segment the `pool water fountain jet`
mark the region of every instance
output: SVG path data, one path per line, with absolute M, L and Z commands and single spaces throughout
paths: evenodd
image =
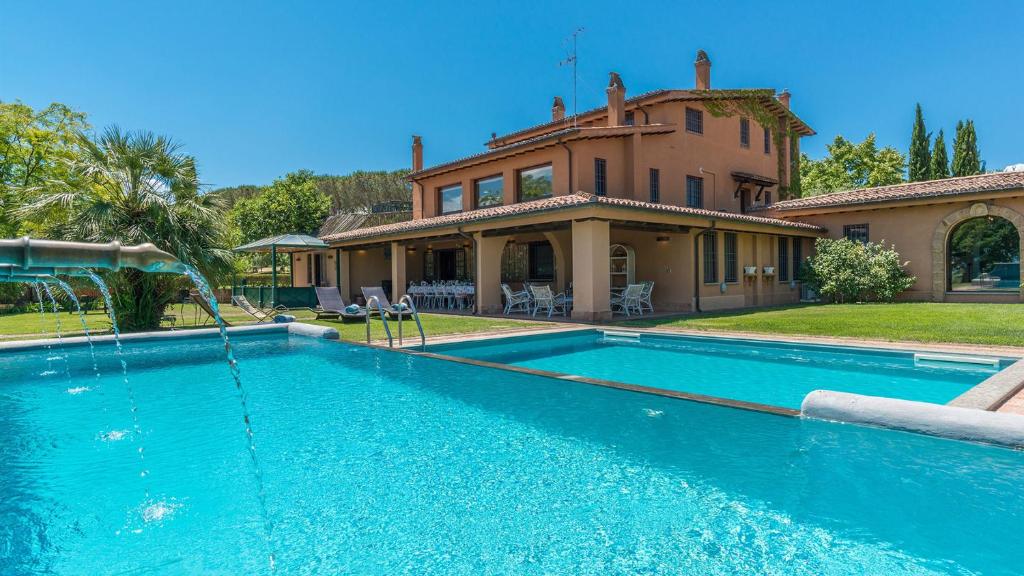
M 145 460 L 145 448 L 142 431 L 138 416 L 138 409 L 133 388 L 130 383 L 128 375 L 127 364 L 124 358 L 116 316 L 111 295 L 105 282 L 96 274 L 90 270 L 82 269 L 85 274 L 95 283 L 104 299 L 105 305 L 112 328 L 115 346 L 115 354 L 122 368 L 123 383 L 127 395 L 132 421 L 132 442 L 138 442 L 137 452 L 141 463 L 140 476 L 143 480 L 143 484 L 146 502 L 150 501 L 150 491 L 147 479 L 148 475 Z
M 0 281 L 38 281 L 39 276 L 68 275 L 87 275 L 96 283 L 105 299 L 114 334 L 117 353 L 121 361 L 132 410 L 135 432 L 141 437 L 136 411 L 134 395 L 128 382 L 126 364 L 122 356 L 118 329 L 109 291 L 103 280 L 90 269 L 97 268 L 112 270 L 128 267 L 144 271 L 187 275 L 210 304 L 224 343 L 228 363 L 241 403 L 249 453 L 257 486 L 257 494 L 269 555 L 269 570 L 274 573 L 276 567 L 272 536 L 273 524 L 267 509 L 263 478 L 257 454 L 248 406 L 248 398 L 216 299 L 208 283 L 201 274 L 169 254 L 158 249 L 153 245 L 123 246 L 119 243 L 96 244 L 33 239 L 26 237 L 13 240 L 0 240 Z M 143 451 L 140 445 L 139 454 L 143 459 Z
M 74 305 L 87 341 L 89 345 L 92 363 L 95 376 L 98 381 L 100 374 L 96 357 L 94 343 L 90 331 L 88 327 L 86 318 L 80 302 L 72 287 L 67 282 L 51 276 L 51 281 L 57 284 L 65 293 Z
M 39 282 L 46 294 L 51 304 L 51 308 L 55 323 L 55 328 L 59 352 L 63 363 L 65 374 L 69 384 L 71 383 L 71 375 L 67 352 L 64 347 L 62 335 L 62 325 L 59 312 L 59 306 L 48 283 L 44 282 Z
M 40 321 L 41 335 L 45 340 L 48 335 L 45 307 L 39 281 L 32 281 L 31 283 L 36 296 L 40 311 Z M 55 373 L 52 367 L 52 357 L 51 359 L 52 347 L 51 343 L 46 345 L 47 352 L 45 376 L 49 376 Z
M 263 476 L 258 457 L 248 404 L 248 394 L 242 382 L 241 374 L 231 346 L 225 323 L 220 314 L 218 301 L 205 278 L 195 269 L 186 265 L 183 273 L 190 278 L 203 297 L 209 303 L 223 340 L 228 363 L 236 388 L 242 411 L 249 453 L 257 486 L 257 494 L 260 511 L 264 524 L 265 539 L 269 550 L 269 566 L 271 572 L 275 571 L 275 556 L 272 539 L 273 525 L 267 507 Z

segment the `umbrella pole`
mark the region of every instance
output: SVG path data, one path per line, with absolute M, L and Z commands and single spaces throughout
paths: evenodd
M 271 299 L 271 308 L 276 308 L 277 303 L 276 298 L 277 270 L 277 251 L 276 246 L 272 246 L 271 254 L 272 258 L 272 276 Z

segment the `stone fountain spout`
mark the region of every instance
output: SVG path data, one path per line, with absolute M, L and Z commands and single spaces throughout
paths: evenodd
M 0 239 L 0 278 L 15 279 L 28 279 L 57 274 L 79 275 L 82 268 L 117 270 L 124 268 L 133 268 L 148 272 L 183 274 L 186 268 L 178 259 L 148 243 L 135 246 L 123 246 L 116 241 L 105 244 L 58 241 L 24 237 L 19 239 Z

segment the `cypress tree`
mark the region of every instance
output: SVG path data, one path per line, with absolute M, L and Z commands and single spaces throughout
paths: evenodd
M 940 129 L 934 141 L 933 150 L 931 155 L 930 176 L 931 179 L 944 179 L 950 176 L 946 147 L 944 141 L 944 132 Z
M 916 106 L 915 120 L 913 127 L 908 158 L 908 178 L 911 182 L 928 180 L 930 176 L 930 157 L 929 144 L 930 136 L 926 131 L 921 107 L 919 102 Z
M 972 120 L 958 122 L 953 149 L 953 157 L 951 169 L 953 176 L 967 176 L 980 174 L 982 170 L 975 129 Z

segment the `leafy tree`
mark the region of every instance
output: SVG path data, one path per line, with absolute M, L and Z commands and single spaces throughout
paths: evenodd
M 394 171 L 358 171 L 342 176 L 317 176 L 317 183 L 320 191 L 330 197 L 333 211 L 358 213 L 370 211 L 375 204 L 394 200 L 411 202 L 412 198 L 411 186 L 406 180 L 408 170 L 396 170 Z
M 78 112 L 63 104 L 53 103 L 38 112 L 20 102 L 8 103 L 0 102 L 0 236 L 6 236 L 27 232 L 16 216 L 16 209 L 29 199 L 25 194 L 49 181 L 68 179 L 67 164 L 79 154 L 77 133 L 88 128 L 85 114 Z
M 259 195 L 266 187 L 254 185 L 238 185 L 240 186 L 218 188 L 207 193 L 210 195 L 218 197 L 219 201 L 224 205 L 225 209 L 232 209 L 239 201 Z
M 972 119 L 965 122 L 961 121 L 957 123 L 956 132 L 953 147 L 953 156 L 951 169 L 953 176 L 967 176 L 981 174 L 983 170 L 975 129 Z
M 81 155 L 66 162 L 68 179 L 49 181 L 44 186 L 29 189 L 36 199 L 19 210 L 19 214 L 40 222 L 49 236 L 62 239 L 92 242 L 118 241 L 127 245 L 150 242 L 196 268 L 214 283 L 230 270 L 232 254 L 224 248 L 224 218 L 216 199 L 200 194 L 194 158 L 180 152 L 179 146 L 167 138 L 147 132 L 125 132 L 111 126 L 95 141 L 81 133 L 76 136 Z M 156 329 L 165 310 L 183 284 L 181 277 L 126 269 L 106 274 L 122 326 L 127 330 Z M 54 208 L 59 208 L 63 218 L 53 220 Z
M 915 113 L 915 119 L 912 131 L 911 142 L 908 157 L 908 179 L 912 182 L 929 180 L 931 164 L 930 149 L 930 134 L 926 132 L 921 105 L 917 103 Z
M 820 160 L 813 160 L 803 154 L 800 163 L 800 175 L 801 185 L 804 195 L 813 195 L 864 187 L 888 185 L 902 182 L 905 160 L 904 156 L 893 147 L 878 149 L 873 132 L 867 136 L 863 142 L 856 144 L 847 140 L 840 135 L 827 147 L 828 153 L 826 157 Z
M 930 176 L 933 179 L 944 179 L 950 176 L 948 159 L 946 147 L 944 141 L 944 132 L 940 129 L 934 141 L 934 147 L 931 155 Z
M 277 180 L 258 195 L 238 202 L 231 213 L 231 220 L 239 229 L 242 242 L 249 242 L 273 235 L 289 233 L 314 234 L 329 213 L 331 200 L 318 189 L 316 178 L 310 171 L 299 171 L 287 175 L 283 178 Z
M 862 243 L 844 239 L 829 239 L 821 238 L 816 241 L 814 255 L 806 261 L 801 270 L 801 279 L 822 295 L 838 303 L 869 301 L 891 301 L 914 284 L 916 279 L 905 271 L 906 263 L 901 262 L 899 255 L 894 248 L 886 249 L 883 243 Z

